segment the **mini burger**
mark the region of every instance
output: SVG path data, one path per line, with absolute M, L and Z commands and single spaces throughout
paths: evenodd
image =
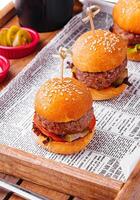
M 117 4 L 115 6 L 113 10 L 113 14 L 114 24 L 112 28 L 112 31 L 115 33 L 120 35 L 123 39 L 127 40 L 128 44 L 128 59 L 136 61 L 140 61 L 140 1 L 138 0 L 119 0 Z
M 94 33 L 91 31 L 85 33 L 78 38 L 74 44 L 72 50 L 72 66 L 73 77 L 88 86 L 91 92 L 93 100 L 103 100 L 110 99 L 117 96 L 124 91 L 127 86 L 125 82 L 128 76 L 127 67 L 126 69 L 127 63 L 127 46 L 126 42 L 119 36 L 109 31 L 99 29 L 94 31 Z
M 95 117 L 93 112 L 92 103 L 92 98 L 90 93 L 86 86 L 80 82 L 74 79 L 70 78 L 64 78 L 63 80 L 58 78 L 54 78 L 46 82 L 39 90 L 36 95 L 35 102 L 35 111 L 33 123 L 33 131 L 37 136 L 39 144 L 40 144 L 49 151 L 52 152 L 62 154 L 71 154 L 76 153 L 84 149 L 91 140 L 93 138 L 95 125 Z

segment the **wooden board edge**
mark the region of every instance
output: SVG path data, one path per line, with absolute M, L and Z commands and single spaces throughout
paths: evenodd
M 2 28 L 4 24 L 6 24 L 10 19 L 16 15 L 16 10 L 13 3 L 11 2 L 2 12 L 1 10 L 0 24 L 0 28 Z
M 115 199 L 116 200 L 140 200 L 140 161 L 139 161 L 129 178 L 126 183 L 125 183 Z
M 51 160 L 40 157 L 23 151 L 0 144 L 0 171 L 4 173 L 9 174 L 40 185 L 45 186 L 60 192 L 69 194 L 84 199 L 91 199 L 106 200 L 106 199 L 110 200 L 114 199 L 122 187 L 123 183 L 122 182 L 111 179 L 92 173 L 73 167 Z

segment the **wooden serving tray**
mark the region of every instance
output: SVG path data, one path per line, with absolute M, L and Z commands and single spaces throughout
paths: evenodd
M 129 179 L 125 184 L 121 182 L 92 173 L 80 169 L 56 162 L 57 161 L 50 160 L 37 156 L 3 145 L 0 145 L 0 172 L 12 175 L 37 184 L 51 188 L 64 193 L 79 197 L 83 199 L 104 200 L 140 200 L 140 195 L 139 191 L 140 187 L 140 162 L 136 167 Z

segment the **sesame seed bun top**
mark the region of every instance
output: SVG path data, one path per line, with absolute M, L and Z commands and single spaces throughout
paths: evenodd
M 140 19 L 140 1 L 138 0 L 119 0 L 117 4 L 114 7 L 113 12 L 113 16 L 114 22 L 120 26 L 123 29 L 128 32 L 131 32 L 136 34 L 140 34 L 140 27 L 139 23 Z
M 92 98 L 90 93 L 86 86 L 80 82 L 74 79 L 70 78 L 67 77 L 62 80 L 58 78 L 56 78 L 49 80 L 43 84 L 39 90 L 36 95 L 35 102 L 35 110 L 39 116 L 41 116 L 49 121 L 58 122 L 66 122 L 76 120 L 82 117 L 85 113 L 91 109 L 92 105 Z
M 80 71 L 89 72 L 104 72 L 115 68 L 119 66 L 126 59 L 127 53 L 127 43 L 121 37 L 114 34 L 109 31 L 105 30 L 102 30 L 98 29 L 100 30 L 95 30 L 95 32 L 89 31 L 81 35 L 76 41 L 73 46 L 72 50 L 73 54 L 72 58 L 74 66 L 76 66 Z

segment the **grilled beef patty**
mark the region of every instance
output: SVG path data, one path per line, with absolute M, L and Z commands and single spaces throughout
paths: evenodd
M 116 81 L 122 71 L 126 69 L 125 68 L 127 64 L 127 59 L 125 59 L 123 63 L 121 65 L 114 69 L 104 72 L 83 72 L 76 68 L 76 71 L 73 73 L 75 78 L 79 80 L 85 84 L 89 87 L 94 88 L 99 90 L 102 89 L 109 87 L 114 81 Z
M 117 34 L 118 34 L 124 39 L 128 41 L 128 45 L 129 45 L 132 46 L 130 45 L 140 44 L 140 34 L 136 34 L 129 32 L 125 31 L 122 29 L 116 24 L 115 23 L 111 29 L 111 31 Z
M 93 108 L 91 108 L 86 114 L 79 119 L 75 121 L 65 122 L 59 123 L 61 122 L 51 122 L 45 119 L 44 119 L 35 113 L 35 115 L 36 119 L 40 122 L 42 126 L 48 130 L 48 131 L 53 133 L 57 135 L 76 134 L 75 133 L 81 132 L 87 128 L 88 128 L 90 123 L 93 118 Z

